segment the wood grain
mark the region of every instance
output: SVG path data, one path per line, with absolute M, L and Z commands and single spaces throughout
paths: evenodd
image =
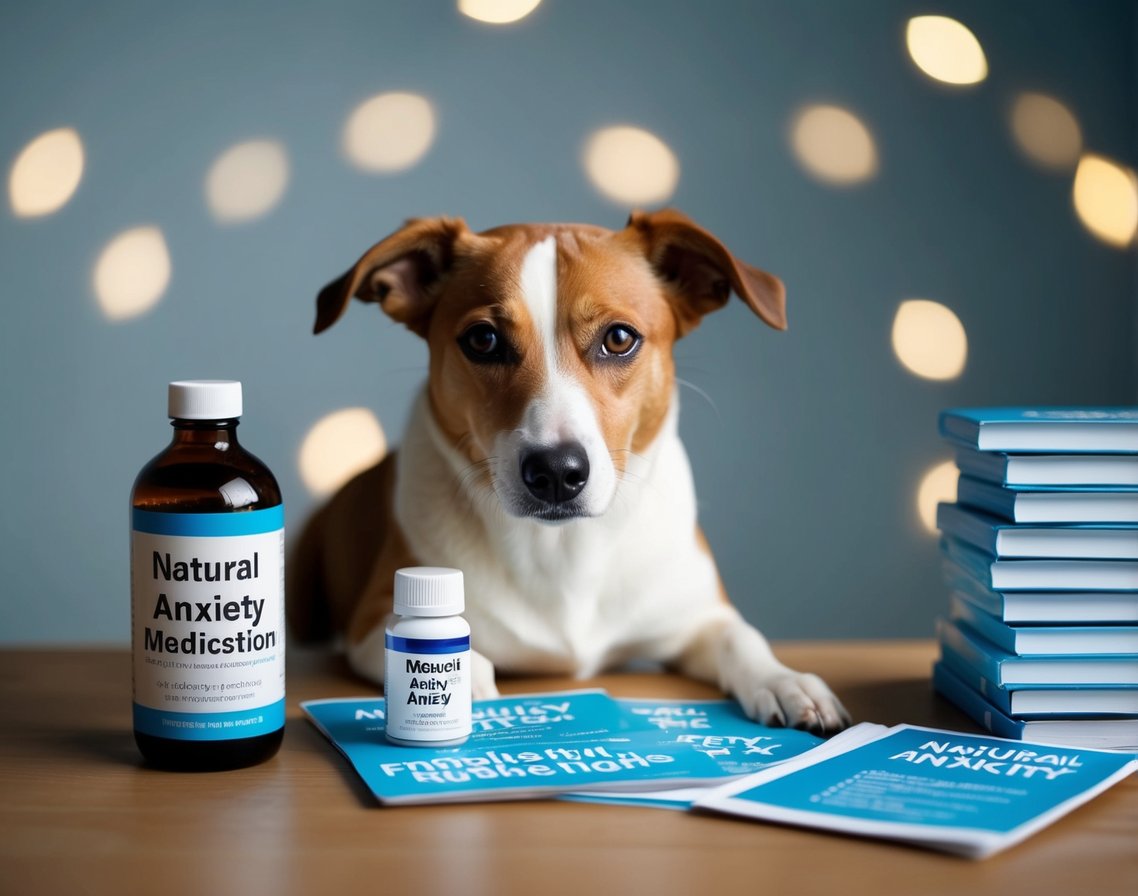
M 369 686 L 353 678 L 341 659 L 318 652 L 293 652 L 288 659 L 288 720 L 283 749 L 272 761 L 251 769 L 211 774 L 170 774 L 142 768 L 130 732 L 130 656 L 118 650 L 0 650 L 0 697 L 5 732 L 0 742 L 0 894 L 87 893 L 292 893 L 445 894 L 676 893 L 963 894 L 1138 893 L 1138 776 L 1132 777 L 1018 847 L 980 863 L 875 841 L 665 810 L 548 801 L 379 809 L 348 765 L 302 717 L 297 705 L 303 699 L 370 694 Z M 930 691 L 931 641 L 777 644 L 784 662 L 824 675 L 858 720 L 915 723 L 975 732 L 975 726 Z M 705 686 L 668 675 L 639 673 L 575 682 L 562 679 L 514 679 L 500 683 L 511 693 L 597 685 L 623 696 L 713 696 Z

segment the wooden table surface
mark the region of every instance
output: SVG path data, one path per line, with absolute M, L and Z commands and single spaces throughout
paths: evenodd
M 757 893 L 894 894 L 1138 894 L 1138 776 L 1133 776 L 1021 845 L 981 863 L 883 842 L 669 810 L 546 801 L 380 809 L 344 759 L 302 717 L 297 705 L 303 699 L 371 694 L 338 658 L 320 653 L 290 653 L 288 664 L 288 719 L 283 748 L 273 760 L 251 769 L 209 774 L 171 774 L 142 767 L 131 736 L 129 655 L 119 650 L 0 650 L 0 709 L 5 724 L 0 746 L 0 894 L 93 893 L 287 894 L 292 893 L 444 894 Z M 776 644 L 783 661 L 824 675 L 859 721 L 924 724 L 970 731 L 978 729 L 930 691 L 931 641 Z M 559 678 L 504 681 L 504 693 L 600 685 L 621 696 L 698 697 L 715 695 L 704 686 L 668 675 L 629 674 L 576 683 Z

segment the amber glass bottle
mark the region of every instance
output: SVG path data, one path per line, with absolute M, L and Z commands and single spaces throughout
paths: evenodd
M 166 769 L 192 771 L 220 770 L 251 765 L 272 757 L 281 745 L 284 727 L 285 648 L 283 558 L 284 510 L 279 487 L 268 467 L 239 445 L 236 432 L 242 409 L 241 383 L 199 380 L 170 383 L 169 412 L 174 430 L 172 443 L 140 471 L 131 494 L 131 547 L 132 639 L 135 739 L 148 765 Z

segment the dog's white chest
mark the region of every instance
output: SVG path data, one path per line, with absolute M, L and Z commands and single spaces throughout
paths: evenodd
M 619 597 L 605 574 L 612 569 L 609 550 L 597 533 L 584 531 L 593 520 L 554 529 L 546 527 L 524 534 L 514 533 L 500 542 L 502 550 L 491 563 L 480 563 L 474 558 L 467 558 L 468 617 L 475 633 L 476 647 L 502 669 L 538 669 L 547 672 L 590 676 L 612 660 L 612 653 L 629 638 L 621 615 L 611 612 Z

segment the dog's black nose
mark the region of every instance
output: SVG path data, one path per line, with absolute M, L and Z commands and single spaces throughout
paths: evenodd
M 568 442 L 554 447 L 535 450 L 524 456 L 521 462 L 522 479 L 530 493 L 537 499 L 550 504 L 560 504 L 575 498 L 587 483 L 589 472 L 588 457 L 582 445 L 576 442 Z

